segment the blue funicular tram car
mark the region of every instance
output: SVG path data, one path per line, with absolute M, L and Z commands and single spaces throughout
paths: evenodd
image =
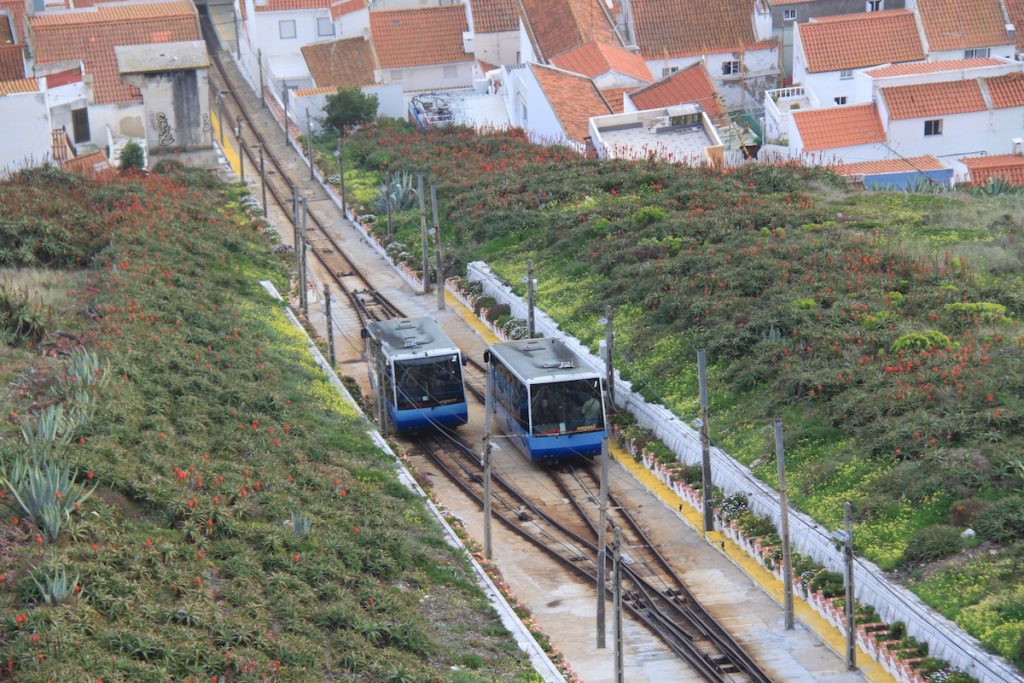
M 463 381 L 461 352 L 431 317 L 388 319 L 371 323 L 362 332 L 368 342 L 375 381 L 382 384 L 384 400 L 391 424 L 398 433 L 409 433 L 439 426 L 456 427 L 469 421 Z
M 517 341 L 492 345 L 485 359 L 489 364 L 489 383 L 493 408 L 507 434 L 516 440 L 533 461 L 551 462 L 576 459 L 600 453 L 602 441 L 606 434 L 602 378 L 588 364 L 558 339 L 543 338 Z

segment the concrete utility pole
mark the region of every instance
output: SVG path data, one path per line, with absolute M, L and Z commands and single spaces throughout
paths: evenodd
M 854 558 L 852 532 L 852 503 L 846 502 L 844 506 L 844 522 L 846 578 L 845 608 L 846 616 L 846 643 L 847 665 L 848 670 L 852 671 L 857 669 L 856 660 L 856 644 L 854 575 Z
M 617 525 L 614 530 L 613 553 L 613 617 L 615 645 L 614 644 L 615 678 L 616 683 L 624 683 L 623 640 L 622 609 L 621 568 L 622 563 L 621 550 L 621 530 Z
M 334 338 L 334 327 L 332 313 L 332 300 L 330 288 L 328 284 L 324 284 L 324 302 L 328 341 L 329 360 L 332 368 L 336 366 L 336 352 Z
M 429 261 L 428 250 L 428 233 L 426 217 L 424 190 L 423 173 L 417 174 L 417 192 L 419 204 L 419 211 L 421 234 L 422 268 L 422 280 L 423 294 L 425 295 L 429 292 L 430 286 Z
M 261 108 L 266 108 L 264 78 L 262 54 L 262 49 L 258 48 L 258 54 L 259 80 Z
M 780 500 L 780 511 L 783 563 L 784 595 L 785 629 L 791 631 L 794 627 L 794 610 L 789 525 L 787 488 L 785 476 L 785 458 L 784 454 L 782 420 L 777 418 L 774 423 L 775 450 L 778 472 Z
M 343 135 L 339 135 L 338 140 L 339 177 L 340 181 L 341 200 L 343 216 L 347 217 L 346 208 L 345 176 L 344 157 Z
M 304 196 L 301 200 L 301 209 L 302 217 L 300 239 L 300 273 L 301 299 L 303 311 L 308 320 L 309 308 L 307 282 L 307 252 L 306 248 L 307 234 L 307 226 L 308 210 L 307 201 Z
M 224 114 L 223 92 L 218 92 L 216 98 L 217 114 L 219 126 L 218 127 L 219 139 L 222 150 L 224 150 L 224 129 L 226 125 Z
M 703 508 L 703 530 L 705 534 L 714 530 L 712 495 L 712 483 L 709 430 L 709 408 L 706 369 L 705 349 L 698 349 L 698 370 L 701 414 L 700 421 L 700 436 L 702 451 L 702 486 Z
M 608 408 L 613 411 L 616 411 L 615 398 L 614 369 L 613 357 L 614 339 L 612 306 L 608 305 L 605 312 L 605 332 L 606 362 L 606 389 L 608 397 Z
M 306 114 L 307 150 L 310 174 L 310 180 L 315 180 L 313 156 L 313 139 L 311 129 L 311 120 L 308 107 L 305 111 Z
M 242 140 L 242 130 L 243 122 L 241 117 L 236 118 L 236 143 L 239 160 L 240 180 L 244 185 L 245 181 L 245 175 L 244 162 L 245 152 Z
M 234 27 L 236 35 L 236 59 L 240 60 L 241 56 L 241 35 L 239 30 L 238 13 L 237 8 L 233 7 L 233 15 Z
M 287 84 L 284 84 L 283 89 L 283 105 L 284 141 L 285 145 L 287 146 L 289 141 L 288 111 L 289 91 Z
M 265 170 L 264 147 L 261 143 L 259 147 L 259 161 L 261 184 L 262 209 L 263 217 L 268 218 L 267 193 L 267 188 Z
M 483 446 L 484 487 L 484 554 L 488 560 L 492 559 L 492 535 L 491 531 L 492 515 L 491 507 L 492 455 L 492 443 L 491 424 L 493 407 L 492 406 L 492 379 L 490 363 L 486 369 L 485 412 L 485 428 Z
M 533 260 L 527 260 L 527 269 L 526 282 L 527 286 L 528 316 L 527 320 L 528 328 L 528 338 L 532 339 L 536 336 L 535 329 L 535 281 L 533 277 Z
M 601 451 L 600 494 L 598 532 L 597 583 L 597 648 L 606 648 L 605 618 L 606 602 L 606 537 L 608 494 L 608 440 L 606 436 L 602 441 Z
M 435 242 L 436 260 L 436 272 L 437 302 L 438 310 L 445 310 L 445 300 L 444 298 L 445 290 L 442 259 L 442 255 L 438 215 L 438 203 L 436 193 L 436 186 L 431 183 L 431 198 L 433 225 Z

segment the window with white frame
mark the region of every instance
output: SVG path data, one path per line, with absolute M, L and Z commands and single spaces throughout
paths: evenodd
M 834 100 L 835 104 L 841 106 L 847 104 L 847 97 L 845 96 L 836 96 L 838 97 L 834 97 Z
M 741 68 L 740 62 L 737 60 L 729 60 L 722 63 L 722 74 L 726 76 L 731 75 L 736 75 L 740 74 Z
M 867 0 L 866 5 L 866 11 L 869 12 L 881 11 L 884 7 L 884 0 Z
M 443 78 L 446 80 L 452 80 L 457 78 L 458 74 L 458 70 L 457 66 L 452 65 L 448 65 L 443 67 Z
M 663 67 L 661 73 L 662 79 L 670 75 L 679 71 L 679 67 Z
M 797 17 L 797 9 L 783 9 L 783 21 L 795 21 Z
M 853 77 L 853 73 L 852 69 L 840 70 L 840 80 L 851 80 Z
M 295 20 L 279 20 L 279 37 L 282 39 L 294 39 L 297 37 Z
M 333 21 L 328 17 L 320 17 L 316 19 L 317 37 L 330 37 L 335 35 L 335 27 Z
M 979 58 L 987 58 L 991 56 L 991 49 L 987 47 L 985 48 L 976 48 L 966 49 L 964 52 L 964 59 Z
M 942 119 L 936 119 L 932 120 L 926 120 L 924 123 L 924 136 L 937 136 L 942 134 Z

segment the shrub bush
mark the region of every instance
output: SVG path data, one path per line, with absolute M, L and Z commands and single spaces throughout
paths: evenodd
M 507 304 L 496 304 L 487 308 L 486 319 L 490 322 L 494 323 L 500 318 L 504 316 L 510 315 L 510 306 Z
M 483 296 L 474 301 L 474 313 L 478 315 L 480 314 L 481 310 L 488 309 L 496 305 L 496 301 L 493 297 L 487 296 Z
M 903 562 L 931 562 L 959 552 L 962 546 L 959 529 L 951 526 L 939 524 L 927 527 L 920 530 L 912 536 L 904 553 Z
M 995 503 L 982 514 L 978 522 L 977 532 L 983 539 L 1005 544 L 1024 539 L 1024 496 L 1014 495 L 1003 499 Z
M 955 501 L 949 508 L 949 516 L 951 524 L 961 527 L 974 527 L 984 512 L 992 505 L 991 501 L 987 501 L 976 498 Z
M 891 352 L 896 353 L 903 351 L 917 351 L 924 350 L 935 347 L 947 347 L 950 343 L 950 339 L 944 334 L 935 330 L 927 330 L 923 332 L 913 332 L 902 336 L 895 340 L 891 346 Z

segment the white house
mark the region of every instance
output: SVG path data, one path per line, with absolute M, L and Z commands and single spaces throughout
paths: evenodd
M 461 5 L 423 9 L 370 11 L 370 33 L 376 58 L 375 81 L 381 83 L 401 82 L 404 92 L 466 88 L 472 87 L 477 70 L 476 63 L 469 41 L 467 10 Z
M 1015 55 L 1016 27 L 1006 10 L 1003 0 L 959 0 L 952 2 L 945 0 L 908 0 L 907 6 L 917 10 L 927 46 L 928 60 L 948 60 L 981 57 L 1001 57 L 1013 59 Z
M 0 82 L 0 117 L 5 123 L 4 141 L 0 146 L 0 172 L 33 165 L 49 159 L 51 142 L 51 126 L 43 84 L 36 78 Z
M 468 0 L 467 5 L 470 15 L 470 29 L 473 35 L 473 50 L 478 60 L 491 65 L 514 65 L 520 63 L 519 35 L 520 21 L 516 0 Z
M 824 164 L 861 162 L 887 158 L 892 155 L 887 145 L 886 132 L 880 116 L 878 107 L 875 103 L 793 112 L 789 123 L 788 148 L 779 150 L 784 156 L 802 159 L 805 163 Z
M 718 0 L 711 2 L 700 0 L 631 0 L 628 21 L 640 52 L 654 76 L 660 78 L 699 62 L 703 63 L 729 110 L 742 110 L 751 102 L 760 104 L 764 91 L 778 86 L 781 76 L 778 43 L 772 34 L 771 17 L 766 6 L 753 0 Z
M 916 19 L 913 13 L 907 10 L 887 10 L 819 18 L 797 26 L 795 31 L 793 81 L 811 93 L 818 106 L 840 106 L 854 103 L 854 75 L 857 70 L 885 64 L 920 61 L 926 58 L 926 50 L 921 40 Z
M 517 67 L 503 67 L 502 90 L 511 125 L 524 129 L 532 140 L 541 144 L 564 144 L 584 154 L 588 150 L 589 122 L 590 117 L 612 114 L 612 109 L 591 80 L 584 76 L 552 67 L 531 63 Z
M 550 62 L 553 66 L 589 77 L 599 89 L 626 88 L 638 88 L 651 83 L 655 80 L 643 59 L 640 55 L 627 51 L 616 45 L 605 43 L 592 42 L 564 52 L 552 58 Z
M 657 159 L 694 165 L 720 165 L 723 161 L 723 144 L 712 121 L 698 104 L 678 104 L 669 107 L 592 117 L 589 122 L 590 139 L 599 158 L 621 158 L 638 160 Z

